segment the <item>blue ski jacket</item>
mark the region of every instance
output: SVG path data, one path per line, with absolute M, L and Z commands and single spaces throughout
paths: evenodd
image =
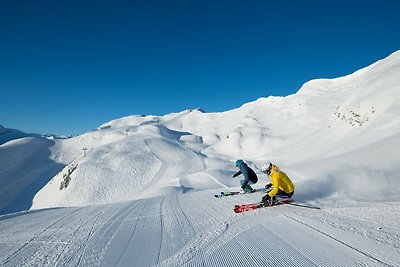
M 258 178 L 255 172 L 249 167 L 248 167 L 246 163 L 242 163 L 239 167 L 240 169 L 238 172 L 233 175 L 234 178 L 241 174 L 244 176 L 245 180 L 242 186 L 242 189 L 246 188 L 246 187 L 250 181 L 254 183 L 256 183 L 258 182 Z

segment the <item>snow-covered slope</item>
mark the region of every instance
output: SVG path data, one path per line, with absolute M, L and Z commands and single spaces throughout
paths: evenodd
M 302 200 L 332 196 L 341 197 L 345 196 L 355 199 L 374 199 L 399 200 L 397 192 L 400 188 L 397 174 L 400 170 L 397 157 L 400 140 L 400 125 L 399 121 L 400 105 L 400 52 L 396 52 L 387 58 L 345 77 L 330 80 L 326 79 L 314 80 L 307 83 L 295 94 L 287 97 L 275 97 L 261 98 L 237 109 L 221 113 L 205 113 L 199 110 L 188 110 L 163 116 L 131 116 L 115 120 L 100 126 L 97 130 L 75 138 L 60 141 L 58 153 L 69 153 L 79 157 L 72 163 L 77 166 L 70 176 L 70 185 L 64 190 L 59 190 L 64 174 L 56 176 L 35 198 L 33 208 L 98 204 L 164 195 L 177 191 L 181 192 L 234 186 L 235 182 L 230 177 L 235 169 L 233 161 L 241 157 L 257 169 L 265 161 L 269 160 L 274 162 L 288 173 L 298 185 L 296 193 Z M 87 157 L 82 156 L 82 148 L 87 148 Z
M 35 137 L 27 137 L 10 141 L 0 146 L 0 213 L 7 213 L 29 209 L 32 205 L 32 201 L 36 193 L 45 186 L 52 177 L 61 169 L 63 165 L 52 160 L 51 157 L 51 149 L 55 142 L 45 138 Z
M 399 219 L 400 164 L 398 157 L 400 150 L 400 50 L 386 58 L 350 75 L 334 79 L 319 79 L 308 82 L 295 94 L 290 96 L 261 98 L 236 109 L 220 113 L 206 113 L 197 109 L 159 116 L 129 116 L 103 124 L 97 130 L 66 140 L 35 138 L 19 139 L 0 145 L 0 167 L 0 197 L 3 213 L 26 209 L 27 203 L 32 202 L 31 212 L 0 217 L 1 264 L 13 266 L 22 263 L 26 265 L 134 266 L 229 265 L 274 266 L 300 263 L 304 265 L 329 266 L 400 266 L 398 244 L 400 229 L 396 224 Z M 270 181 L 258 170 L 263 162 L 272 161 L 287 173 L 296 184 L 295 198 L 298 202 L 321 206 L 323 210 L 307 210 L 290 206 L 261 210 L 239 215 L 232 213 L 234 203 L 259 201 L 263 195 L 256 194 L 218 199 L 212 197 L 222 189 L 237 189 L 240 181 L 231 177 L 237 170 L 233 162 L 241 157 L 258 173 L 260 180 L 255 187 L 261 187 Z M 52 207 L 70 207 L 61 209 L 37 210 Z M 20 232 L 20 228 L 33 230 Z
M 212 198 L 215 189 L 185 194 L 172 194 L 165 197 L 149 198 L 118 203 L 85 207 L 41 210 L 0 218 L 0 265 L 5 266 L 181 266 L 356 266 L 400 266 L 400 230 L 398 224 L 400 212 L 398 203 L 341 203 L 337 205 L 329 202 L 320 203 L 324 209 L 316 210 L 286 205 L 239 214 L 233 213 L 232 208 L 235 203 L 258 201 L 261 195 L 255 194 L 228 197 L 221 199 Z

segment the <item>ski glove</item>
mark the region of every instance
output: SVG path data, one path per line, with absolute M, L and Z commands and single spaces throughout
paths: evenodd
M 272 187 L 272 183 L 268 183 L 270 184 L 265 185 L 265 189 L 268 189 Z
M 265 195 L 262 199 L 262 203 L 263 202 L 265 206 L 272 206 L 272 200 L 270 196 L 269 195 Z

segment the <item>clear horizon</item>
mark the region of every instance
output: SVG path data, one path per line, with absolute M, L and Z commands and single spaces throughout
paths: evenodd
M 237 1 L 204 1 L 198 2 L 176 1 L 82 1 L 78 2 L 26 1 L 1 3 L 0 12 L 1 31 L 0 54 L 0 84 L 2 100 L 1 125 L 27 132 L 61 134 L 80 134 L 94 129 L 105 122 L 125 116 L 138 114 L 161 115 L 193 108 L 201 108 L 207 112 L 219 112 L 233 109 L 258 98 L 272 95 L 285 96 L 295 93 L 305 82 L 317 78 L 335 78 L 349 74 L 388 56 L 399 49 L 400 37 L 398 33 L 400 1 L 336 1 L 328 4 L 313 0 L 299 2 L 292 0 L 277 4 L 266 1 L 252 1 L 244 3 Z

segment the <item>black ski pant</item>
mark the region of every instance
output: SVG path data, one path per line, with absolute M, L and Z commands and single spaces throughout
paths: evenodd
M 294 192 L 294 191 L 290 193 L 287 193 L 279 189 L 278 193 L 275 195 L 276 197 L 291 198 L 293 196 Z

